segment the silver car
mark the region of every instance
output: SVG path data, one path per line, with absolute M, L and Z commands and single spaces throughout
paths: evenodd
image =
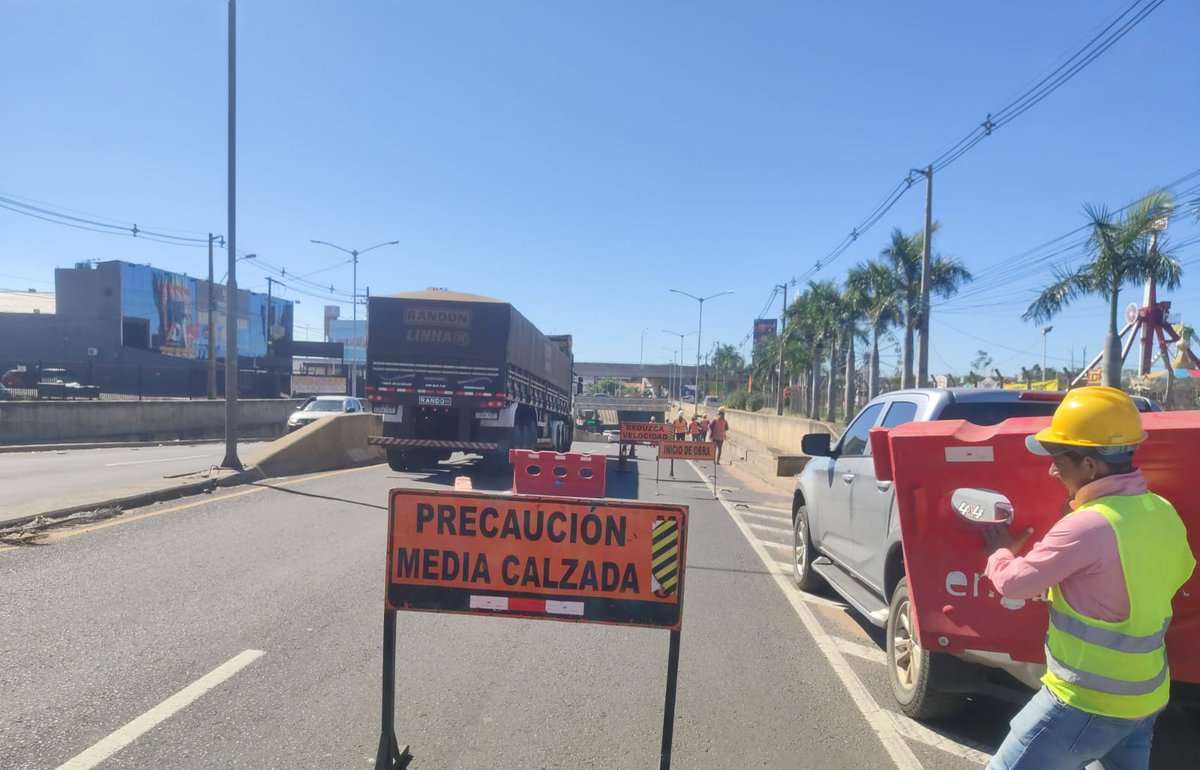
M 317 420 L 337 414 L 354 413 L 364 412 L 363 403 L 357 398 L 346 396 L 314 396 L 305 401 L 287 420 L 286 431 L 290 433 Z

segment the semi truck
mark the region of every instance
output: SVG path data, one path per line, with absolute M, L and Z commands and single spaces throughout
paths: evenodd
M 370 440 L 383 446 L 392 470 L 409 471 L 432 467 L 456 452 L 479 454 L 490 467 L 507 466 L 509 448 L 569 451 L 573 440 L 572 401 L 573 365 L 572 338 L 568 335 L 546 336 L 509 303 L 472 294 L 434 289 L 368 298 L 365 392 L 374 412 L 383 415 L 383 435 Z

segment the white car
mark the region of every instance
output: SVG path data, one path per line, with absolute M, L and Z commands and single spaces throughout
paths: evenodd
M 619 443 L 620 439 L 620 433 L 619 428 L 615 430 L 606 430 L 602 433 L 607 443 Z
M 337 414 L 354 413 L 364 412 L 363 403 L 357 398 L 346 396 L 318 396 L 310 398 L 303 404 L 288 418 L 286 429 L 288 434 L 317 420 Z

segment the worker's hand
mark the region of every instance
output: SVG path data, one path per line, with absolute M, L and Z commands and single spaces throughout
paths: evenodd
M 984 529 L 982 533 L 985 543 L 984 549 L 989 555 L 1002 548 L 1008 549 L 1015 555 L 1020 552 L 1033 532 L 1033 527 L 1028 528 L 1014 536 L 1007 525 L 996 525 Z

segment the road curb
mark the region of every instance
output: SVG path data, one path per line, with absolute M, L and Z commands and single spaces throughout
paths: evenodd
M 33 513 L 0 521 L 0 529 L 19 526 L 40 518 L 59 519 L 77 513 L 115 507 L 125 510 L 214 491 L 218 488 L 235 486 L 264 479 L 263 474 L 253 467 L 227 476 L 202 480 L 194 482 L 140 492 L 101 500 L 75 504 L 60 508 Z

